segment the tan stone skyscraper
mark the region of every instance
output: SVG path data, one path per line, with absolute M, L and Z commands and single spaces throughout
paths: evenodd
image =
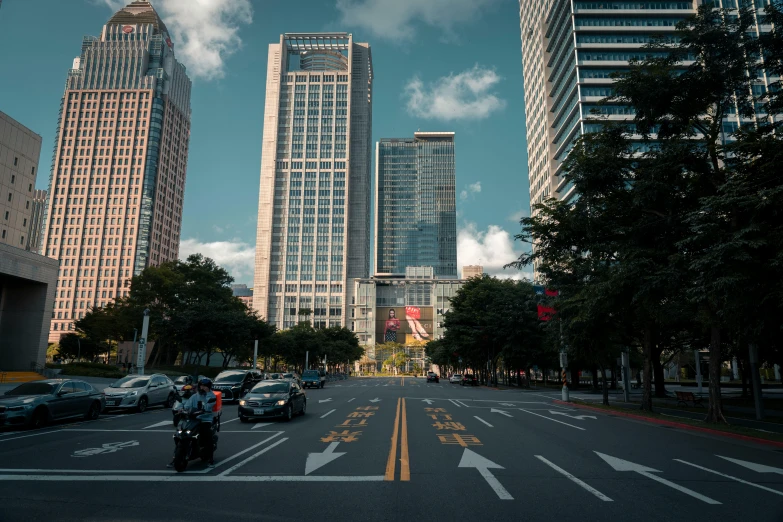
M 129 291 L 130 278 L 144 269 L 178 257 L 189 141 L 191 83 L 182 64 L 175 60 L 174 46 L 165 25 L 149 1 L 135 0 L 115 14 L 103 28 L 100 37 L 84 36 L 80 53 L 69 72 L 62 100 L 49 187 L 49 196 L 42 253 L 61 261 L 50 341 L 55 341 L 92 307 L 101 307 Z
M 353 279 L 369 275 L 372 99 L 373 70 L 369 43 L 355 43 L 350 33 L 291 33 L 281 35 L 280 42 L 269 45 L 255 267 L 254 308 L 272 324 L 287 329 L 298 322 L 299 310 L 308 309 L 312 312 L 309 317 L 315 327 L 348 326 L 347 313 L 354 291 Z

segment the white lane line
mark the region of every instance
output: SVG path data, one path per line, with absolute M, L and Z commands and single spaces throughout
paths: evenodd
M 225 421 L 221 421 L 220 425 L 225 424 L 231 422 L 233 422 L 239 420 L 239 417 L 236 417 L 236 418 L 229 420 Z
M 477 416 L 474 416 L 475 418 L 486 425 L 491 428 L 493 427 L 493 425 L 484 420 Z
M 152 425 L 145 427 L 144 429 L 154 428 L 163 426 L 167 425 L 171 425 L 173 424 L 171 420 L 166 420 L 168 421 L 162 421 Z
M 457 399 L 456 402 L 457 402 L 464 407 L 468 408 L 469 406 L 463 403 L 462 400 Z
M 331 410 L 320 417 L 320 418 L 324 418 L 331 414 L 332 413 L 336 411 L 336 409 L 333 409 Z
M 219 474 L 218 476 L 225 476 L 232 472 L 259 456 L 288 440 L 288 438 L 283 438 L 256 453 L 238 463 Z
M 65 481 L 71 482 L 106 481 L 129 482 L 171 482 L 175 483 L 186 482 L 381 482 L 385 480 L 385 476 L 319 476 L 315 475 L 303 476 L 256 476 L 188 475 L 184 473 L 176 473 L 168 476 L 150 475 L 116 475 L 70 476 L 66 477 L 53 475 L 0 475 L 0 481 Z
M 579 430 L 586 431 L 585 428 L 584 428 L 577 426 L 564 422 L 542 415 L 526 410 L 522 408 L 519 408 L 519 410 L 530 414 L 533 415 L 541 417 L 551 421 L 566 425 Z
M 701 466 L 679 459 L 672 459 L 678 462 L 709 472 L 726 478 L 767 491 L 775 494 L 783 496 L 783 492 L 754 483 L 726 474 L 710 469 Z
M 0 473 L 41 473 L 84 474 L 88 473 L 95 474 L 109 474 L 113 473 L 120 474 L 153 474 L 174 475 L 178 472 L 170 470 L 95 470 L 73 469 L 0 469 Z M 191 470 L 182 472 L 188 474 L 202 474 L 207 473 L 210 469 L 204 470 Z
M 556 465 L 542 456 L 538 455 L 534 455 L 537 458 L 575 483 L 594 495 L 602 501 L 610 502 L 614 501 L 612 499 L 600 492 L 583 481 Z
M 283 434 L 285 432 L 281 431 L 269 437 L 268 437 L 260 442 L 224 459 L 218 461 L 217 463 L 212 469 L 223 466 L 225 464 L 262 445 Z M 208 467 L 204 472 L 209 472 L 210 470 Z M 248 430 L 244 433 L 250 433 Z
M 48 431 L 19 436 L 1 439 L 0 438 L 0 442 L 4 442 L 37 436 L 60 432 L 67 431 L 61 428 L 60 429 L 56 429 Z
M 346 402 L 350 402 L 349 403 L 355 400 L 355 398 L 352 398 L 350 399 Z
M 254 424 L 251 428 L 251 430 L 253 430 L 271 425 L 275 423 L 256 423 L 258 424 Z
M 462 407 L 460 404 L 453 399 L 448 399 L 449 401 L 457 407 L 459 408 Z

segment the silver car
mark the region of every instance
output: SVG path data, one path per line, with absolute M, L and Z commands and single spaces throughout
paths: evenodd
M 164 374 L 152 374 L 150 375 L 129 375 L 118 380 L 104 390 L 106 409 L 134 409 L 140 412 L 145 411 L 149 406 L 162 405 L 166 408 L 172 408 L 177 396 L 175 384 Z

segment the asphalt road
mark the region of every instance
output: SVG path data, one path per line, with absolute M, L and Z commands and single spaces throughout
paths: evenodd
M 353 378 L 307 392 L 307 413 L 291 421 L 239 422 L 234 404 L 225 404 L 215 468 L 209 469 L 196 460 L 180 475 L 167 467 L 173 447 L 170 411 L 157 408 L 141 414 L 105 414 L 98 421 L 62 423 L 39 431 L 0 431 L 0 521 L 52 520 L 65 521 L 294 520 L 350 520 L 373 521 L 424 520 L 557 520 L 686 521 L 715 519 L 781 522 L 783 515 L 783 453 L 766 446 L 650 424 L 608 414 L 572 409 L 552 401 L 556 394 L 532 391 L 465 388 L 444 382 L 428 384 L 422 378 Z

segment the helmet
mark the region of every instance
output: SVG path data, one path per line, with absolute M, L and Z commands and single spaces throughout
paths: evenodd
M 192 395 L 194 391 L 194 387 L 191 384 L 187 384 L 183 387 L 182 391 L 184 398 L 188 398 Z
M 206 377 L 205 377 L 201 379 L 200 379 L 198 384 L 201 385 L 206 386 L 211 389 L 212 387 L 212 380 Z

